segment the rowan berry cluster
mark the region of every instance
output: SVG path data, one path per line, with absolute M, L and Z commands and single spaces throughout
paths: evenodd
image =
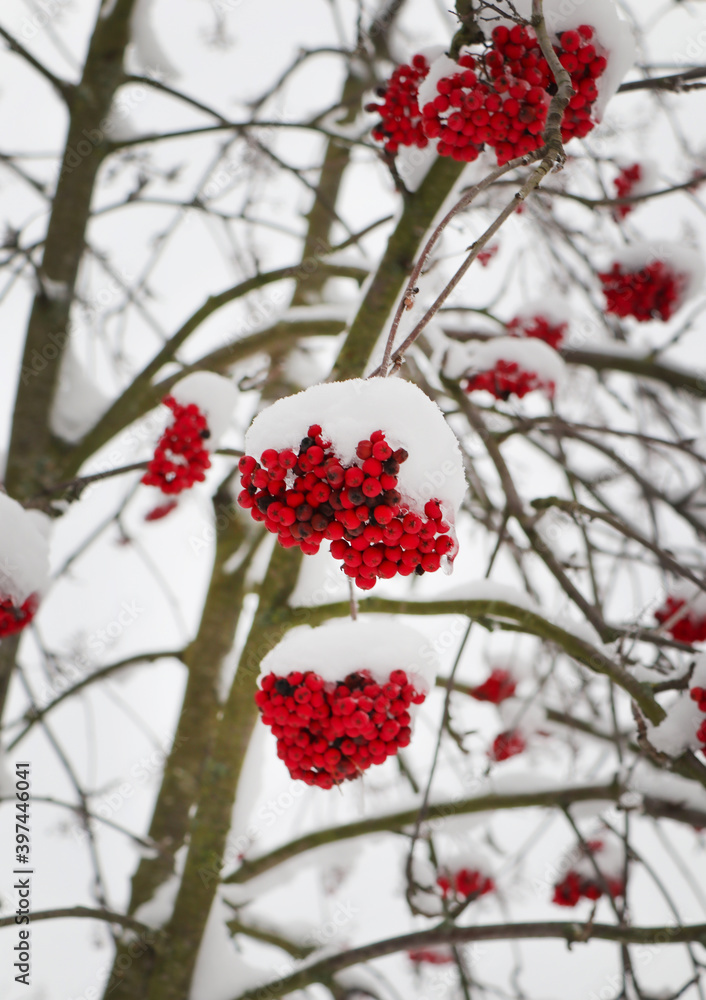
M 519 316 L 512 319 L 507 325 L 507 329 L 512 335 L 540 339 L 556 350 L 561 344 L 568 328 L 568 323 L 564 321 L 560 322 L 554 322 L 541 315 L 529 316 Z
M 706 641 L 706 618 L 701 617 L 692 609 L 688 609 L 676 620 L 667 627 L 667 631 L 674 639 L 689 644 Z M 668 596 L 663 607 L 654 612 L 655 619 L 661 624 L 668 621 L 682 609 L 687 607 L 685 599 Z
M 509 671 L 499 668 L 494 668 L 488 678 L 481 684 L 471 688 L 469 692 L 470 696 L 479 701 L 486 701 L 494 704 L 498 704 L 514 695 L 516 688 L 516 682 Z
M 495 363 L 492 369 L 476 373 L 463 380 L 462 387 L 467 393 L 479 390 L 486 390 L 499 400 L 507 401 L 513 394 L 522 399 L 526 394 L 534 390 L 541 389 L 552 399 L 555 391 L 555 383 L 551 380 L 545 381 L 535 372 L 522 370 L 518 362 L 499 359 Z
M 443 555 L 454 557 L 456 546 L 437 500 L 429 500 L 420 516 L 403 503 L 397 488 L 400 465 L 409 457 L 405 449 L 392 450 L 380 429 L 358 443 L 356 454 L 361 463 L 345 467 L 331 450 L 331 443 L 323 439 L 320 425 L 312 425 L 301 442 L 298 454 L 291 449 L 265 449 L 259 463 L 252 456 L 244 456 L 239 463 L 243 488 L 238 497 L 239 504 L 273 533 L 284 547 L 300 547 L 305 554 L 316 554 L 324 540 L 330 540 L 331 556 L 343 563 L 342 570 L 360 589 L 371 590 L 377 579 L 438 571 Z
M 619 262 L 614 263 L 609 271 L 598 273 L 606 299 L 606 312 L 622 317 L 631 316 L 643 323 L 654 319 L 669 320 L 678 307 L 685 285 L 685 276 L 675 272 L 662 261 L 656 260 L 635 271 L 625 270 Z
M 706 714 L 706 688 L 696 686 L 690 689 L 690 696 L 698 705 L 700 711 Z M 697 738 L 701 744 L 701 750 L 706 753 L 706 719 L 704 719 L 696 733 Z
M 205 417 L 196 404 L 181 405 L 170 395 L 161 400 L 174 414 L 174 419 L 164 432 L 156 448 L 147 470 L 141 481 L 145 484 L 158 487 L 164 494 L 177 494 L 205 479 L 205 471 L 211 466 L 209 454 L 203 443 L 211 435 Z
M 372 135 L 375 140 L 384 143 L 385 150 L 394 155 L 400 146 L 415 146 L 422 148 L 428 145 L 428 140 L 422 129 L 422 121 L 417 100 L 419 83 L 427 76 L 429 68 L 428 62 L 423 55 L 418 54 L 413 57 L 411 65 L 404 64 L 396 68 L 386 86 L 378 88 L 377 95 L 384 99 L 382 104 L 373 103 L 366 105 L 365 110 L 371 112 L 380 112 L 381 120 L 372 130 Z
M 444 899 L 454 898 L 459 902 L 464 901 L 472 897 L 477 897 L 495 890 L 495 884 L 492 879 L 475 869 L 462 868 L 454 873 L 444 872 L 438 876 L 437 883 Z
M 643 173 L 641 165 L 638 162 L 628 167 L 623 168 L 614 181 L 617 197 L 622 199 L 630 196 L 634 188 L 643 179 Z M 619 205 L 614 208 L 614 216 L 623 219 L 632 211 L 633 205 Z
M 438 140 L 437 154 L 468 162 L 475 160 L 486 145 L 494 147 L 499 165 L 540 148 L 551 96 L 555 89 L 554 78 L 532 28 L 516 25 L 511 28 L 497 25 L 492 34 L 492 44 L 480 55 L 463 54 L 458 61 L 459 71 L 437 81 L 437 95 L 422 107 L 421 128 L 418 122 L 417 90 L 419 81 L 428 74 L 417 55 L 412 67 L 402 66 L 404 89 L 399 95 L 400 84 L 393 75 L 394 88 L 390 113 L 372 134 L 394 153 L 399 145 L 419 145 L 419 135 Z M 565 142 L 576 136 L 584 136 L 593 128 L 591 109 L 598 95 L 596 81 L 605 71 L 607 61 L 591 42 L 595 31 L 588 25 L 581 25 L 577 31 L 564 31 L 554 48 L 563 66 L 569 73 L 575 93 L 566 109 L 562 123 L 562 137 Z
M 0 639 L 21 631 L 32 621 L 38 606 L 37 595 L 30 595 L 19 608 L 10 598 L 0 598 Z
M 326 682 L 314 671 L 293 671 L 284 678 L 271 673 L 264 676 L 255 698 L 265 724 L 269 726 L 277 739 L 277 754 L 284 762 L 293 778 L 326 789 L 347 780 L 353 780 L 373 764 L 381 764 L 411 742 L 409 705 L 422 703 L 426 698 L 409 680 L 405 670 L 393 670 L 385 684 L 377 683 L 366 670 L 360 670 L 336 682 Z
M 526 742 L 519 730 L 507 730 L 500 733 L 495 739 L 487 755 L 491 761 L 500 762 L 522 753 L 526 748 Z
M 554 890 L 553 902 L 558 905 L 570 907 L 575 906 L 582 897 L 595 901 L 603 895 L 606 887 L 612 898 L 623 896 L 625 889 L 624 884 L 618 879 L 605 876 L 599 881 L 597 875 L 589 877 L 575 870 L 570 870 L 562 881 L 555 885 Z M 591 855 L 601 852 L 604 846 L 602 841 L 598 840 L 587 841 L 585 847 L 587 852 Z

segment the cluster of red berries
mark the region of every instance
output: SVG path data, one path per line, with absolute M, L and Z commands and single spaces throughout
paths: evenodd
M 642 168 L 640 164 L 636 163 L 628 167 L 623 168 L 614 181 L 617 197 L 622 199 L 630 196 L 635 186 L 642 180 L 643 174 Z M 633 205 L 619 205 L 614 208 L 614 216 L 623 219 L 632 211 Z
M 459 60 L 460 71 L 437 82 L 438 96 L 422 108 L 424 133 L 439 139 L 438 153 L 464 161 L 475 161 L 485 144 L 494 148 L 499 165 L 540 148 L 552 92 L 555 88 L 553 76 L 532 28 L 516 25 L 510 29 L 499 25 L 492 32 L 493 44 L 483 57 L 475 59 L 466 53 Z M 606 69 L 607 61 L 590 42 L 594 31 L 589 25 L 582 25 L 578 30 L 563 32 L 555 49 L 564 68 L 569 72 L 575 93 L 568 105 L 562 123 L 562 137 L 565 142 L 576 136 L 584 136 L 592 129 L 591 108 L 598 95 L 596 81 Z
M 439 875 L 437 879 L 437 884 L 441 890 L 442 896 L 446 899 L 453 897 L 459 902 L 467 900 L 471 897 L 477 897 L 495 890 L 495 884 L 493 880 L 478 870 L 463 868 L 453 873 L 445 872 Z
M 481 251 L 477 254 L 477 259 L 480 265 L 485 268 L 497 254 L 499 250 L 499 244 L 494 244 Z
M 326 789 L 345 780 L 355 779 L 373 764 L 380 764 L 411 741 L 409 705 L 422 703 L 426 697 L 411 684 L 405 671 L 393 669 L 386 684 L 375 683 L 368 671 L 360 670 L 337 682 L 325 682 L 315 671 L 291 672 L 284 678 L 271 673 L 264 676 L 255 698 L 264 722 L 277 738 L 277 754 L 284 762 L 293 778 Z
M 698 686 L 696 686 L 690 689 L 690 698 L 696 702 L 700 711 L 706 714 L 706 689 Z M 697 731 L 696 736 L 701 744 L 701 750 L 706 753 L 706 720 L 705 718 Z
M 491 761 L 497 762 L 501 762 L 524 752 L 527 746 L 526 741 L 519 730 L 507 730 L 500 733 L 495 739 L 487 755 Z
M 588 877 L 576 871 L 570 870 L 563 880 L 555 885 L 554 890 L 553 902 L 557 905 L 571 907 L 575 906 L 582 897 L 595 901 L 604 894 L 603 882 L 612 898 L 623 896 L 625 889 L 624 884 L 618 879 L 605 876 L 602 883 L 598 883 L 596 876 Z M 586 842 L 586 849 L 592 855 L 600 852 L 603 848 L 603 843 L 600 839 Z
M 522 399 L 527 393 L 540 388 L 552 399 L 555 391 L 555 383 L 551 381 L 545 381 L 535 372 L 522 370 L 518 362 L 499 359 L 491 369 L 471 375 L 462 382 L 463 389 L 468 393 L 479 390 L 485 390 L 491 393 L 497 400 L 507 401 L 513 394 Z
M 205 479 L 205 471 L 211 466 L 209 454 L 203 442 L 211 436 L 206 419 L 196 404 L 181 405 L 170 395 L 161 400 L 174 414 L 174 420 L 164 432 L 155 450 L 154 455 L 142 480 L 144 484 L 158 487 L 164 494 L 177 494 Z
M 410 960 L 416 964 L 425 963 L 435 965 L 447 964 L 455 962 L 455 958 L 452 952 L 448 950 L 447 951 L 421 948 L 419 949 L 410 949 L 407 953 Z
M 19 608 L 8 598 L 0 599 L 0 638 L 15 634 L 25 628 L 32 620 L 37 610 L 38 602 L 36 595 L 30 595 Z
M 561 344 L 568 328 L 568 323 L 564 321 L 558 322 L 553 322 L 542 315 L 530 316 L 532 317 L 519 316 L 512 319 L 507 325 L 507 329 L 512 335 L 540 339 L 556 350 Z
M 706 619 L 696 615 L 693 610 L 689 609 L 678 619 L 668 626 L 667 631 L 675 640 L 690 644 L 706 641 Z M 655 619 L 662 624 L 670 619 L 685 607 L 687 603 L 684 599 L 668 596 L 663 607 L 654 612 Z
M 649 263 L 637 271 L 625 271 L 622 264 L 615 262 L 610 271 L 598 273 L 606 299 L 606 312 L 622 317 L 631 316 L 641 322 L 657 319 L 665 321 L 669 320 L 678 307 L 685 284 L 685 276 L 676 273 L 662 261 L 657 260 Z
M 516 682 L 510 672 L 501 668 L 493 668 L 490 675 L 483 683 L 469 689 L 470 696 L 479 701 L 486 701 L 494 704 L 498 704 L 514 695 L 516 688 Z
M 301 442 L 298 455 L 292 449 L 265 449 L 259 463 L 250 455 L 239 460 L 243 488 L 238 497 L 239 504 L 250 511 L 252 517 L 278 536 L 279 543 L 286 547 L 298 546 L 306 554 L 316 554 L 323 540 L 330 540 L 331 556 L 343 563 L 343 572 L 353 579 L 360 589 L 370 590 L 379 579 L 438 571 L 443 555 L 454 555 L 456 546 L 437 500 L 426 502 L 423 516 L 411 511 L 403 503 L 397 488 L 399 467 L 409 456 L 403 447 L 393 452 L 380 429 L 358 443 L 356 454 L 362 463 L 344 467 L 331 450 L 331 442 L 323 440 L 321 426 L 313 424 Z
M 373 103 L 366 105 L 365 110 L 371 112 L 379 112 L 382 120 L 372 130 L 372 135 L 375 140 L 384 143 L 385 150 L 391 154 L 397 153 L 399 146 L 415 146 L 422 148 L 428 145 L 428 139 L 423 132 L 417 98 L 419 84 L 427 75 L 430 66 L 424 56 L 418 54 L 413 57 L 411 65 L 404 64 L 396 68 L 387 84 L 378 89 L 377 95 L 385 100 L 380 104 Z
M 437 82 L 437 96 L 422 107 L 419 121 L 418 92 L 419 81 L 427 75 L 428 68 L 423 57 L 415 56 L 412 67 L 401 66 L 401 79 L 394 74 L 385 93 L 385 105 L 369 105 L 368 110 L 381 110 L 382 121 L 373 131 L 374 138 L 385 142 L 387 151 L 396 152 L 399 145 L 421 145 L 421 136 L 438 139 L 437 154 L 468 162 L 475 160 L 486 145 L 494 147 L 499 165 L 540 148 L 551 96 L 555 89 L 553 76 L 532 28 L 516 25 L 511 28 L 497 25 L 492 34 L 492 45 L 477 58 L 465 53 L 458 61 L 459 71 Z M 582 24 L 577 31 L 563 31 L 555 48 L 561 63 L 570 75 L 574 92 L 562 122 L 562 137 L 565 142 L 576 136 L 585 136 L 593 127 L 591 108 L 598 95 L 596 81 L 605 71 L 608 62 L 591 43 L 594 33 L 592 26 Z

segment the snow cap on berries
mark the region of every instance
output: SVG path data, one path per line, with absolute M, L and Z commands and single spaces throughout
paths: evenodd
M 452 342 L 447 352 L 444 363 L 444 374 L 451 379 L 466 377 L 475 373 L 492 372 L 498 364 L 504 362 L 510 365 L 517 365 L 517 372 L 534 374 L 535 378 L 529 388 L 540 388 L 552 394 L 563 382 L 565 375 L 565 365 L 560 355 L 552 348 L 538 338 L 494 337 L 487 341 Z
M 26 511 L 19 503 L 0 492 L 0 600 L 9 600 L 19 608 L 32 594 L 41 594 L 48 582 L 49 567 L 48 546 L 48 528 L 49 518 L 37 511 Z
M 438 663 L 434 653 L 425 637 L 408 626 L 399 624 L 393 619 L 376 616 L 376 621 L 333 621 L 316 628 L 303 625 L 291 629 L 277 646 L 264 657 L 261 663 L 260 678 L 272 672 L 283 677 L 290 673 L 313 671 L 326 682 L 342 681 L 351 674 L 365 669 L 377 683 L 386 683 L 392 670 L 404 670 L 417 691 L 427 695 L 434 684 Z
M 608 311 L 623 315 L 635 315 L 639 319 L 650 319 L 650 315 L 639 315 L 640 299 L 645 298 L 646 290 L 657 280 L 664 284 L 665 279 L 672 279 L 666 300 L 663 294 L 653 304 L 653 312 L 661 313 L 659 318 L 668 319 L 704 286 L 704 267 L 700 252 L 677 243 L 666 241 L 654 242 L 642 241 L 615 251 L 606 266 L 600 269 L 599 276 L 604 285 L 604 291 L 615 283 L 615 275 L 640 275 L 647 269 L 658 267 L 659 273 L 652 277 L 645 275 L 644 292 L 640 292 L 640 284 L 632 295 L 637 301 L 638 313 L 632 307 L 627 310 L 621 308 L 620 303 L 613 309 L 609 300 Z M 617 295 L 625 294 L 624 290 L 616 286 Z
M 706 720 L 706 715 L 700 707 L 700 700 L 693 696 L 694 688 L 699 693 L 706 690 L 706 654 L 701 653 L 696 658 L 694 667 L 689 683 L 691 689 L 671 695 L 669 703 L 663 706 L 666 710 L 666 717 L 656 726 L 647 721 L 648 741 L 655 749 L 672 757 L 678 757 L 688 749 L 697 750 L 702 749 L 706 739 L 701 738 L 701 728 Z
M 196 405 L 206 418 L 210 435 L 204 442 L 203 447 L 208 450 L 215 449 L 228 428 L 237 402 L 237 388 L 231 380 L 212 372 L 202 371 L 192 373 L 179 381 L 172 387 L 171 395 L 181 406 Z
M 336 456 L 345 466 L 355 464 L 357 444 L 375 429 L 380 428 L 392 450 L 403 448 L 409 453 L 399 471 L 397 488 L 404 501 L 420 513 L 431 498 L 441 499 L 445 518 L 452 521 L 460 506 L 467 488 L 461 453 L 455 436 L 437 405 L 412 383 L 393 377 L 350 380 L 313 386 L 295 395 L 278 400 L 257 415 L 245 436 L 246 455 L 260 456 L 266 449 L 293 449 L 296 454 L 309 425 L 320 425 Z

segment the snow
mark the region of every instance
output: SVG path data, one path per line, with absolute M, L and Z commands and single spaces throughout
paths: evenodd
M 41 284 L 43 292 L 49 300 L 54 302 L 67 301 L 69 297 L 70 291 L 69 286 L 67 282 L 56 281 L 47 277 L 46 275 L 41 275 Z
M 50 415 L 50 427 L 53 434 L 71 444 L 78 442 L 96 423 L 109 406 L 109 400 L 91 379 L 70 343 L 62 357 L 57 389 L 52 404 Z
M 182 875 L 188 849 L 188 845 L 183 845 L 175 854 L 175 871 L 163 882 L 156 889 L 152 897 L 140 906 L 134 913 L 134 919 L 153 929 L 160 929 L 170 920 L 181 882 Z
M 671 241 L 640 241 L 615 251 L 611 256 L 611 261 L 620 264 L 624 271 L 635 271 L 640 270 L 650 263 L 661 261 L 670 267 L 674 273 L 685 276 L 687 280 L 679 301 L 680 306 L 699 292 L 702 288 L 704 281 L 704 265 L 699 251 Z
M 204 441 L 204 447 L 211 451 L 216 448 L 230 425 L 234 410 L 238 401 L 238 391 L 234 383 L 229 379 L 212 372 L 203 371 L 193 373 L 176 383 L 170 393 L 180 405 L 196 404 L 206 417 L 211 436 Z
M 695 781 L 684 778 L 679 775 L 657 768 L 644 758 L 637 762 L 630 775 L 629 784 L 632 789 L 644 796 L 660 799 L 687 807 L 706 811 L 706 789 Z
M 333 451 L 345 466 L 357 461 L 355 451 L 359 440 L 367 439 L 374 430 L 382 429 L 392 449 L 404 447 L 410 456 L 399 468 L 398 489 L 404 501 L 412 508 L 421 512 L 426 501 L 433 497 L 441 500 L 445 516 L 452 521 L 460 506 L 467 489 L 461 453 L 455 436 L 437 405 L 412 383 L 392 377 L 350 380 L 313 386 L 293 396 L 278 400 L 255 418 L 245 437 L 245 452 L 258 458 L 266 448 L 297 450 L 310 425 L 316 423 L 321 425 L 323 438 L 331 441 Z
M 213 902 L 200 947 L 189 993 L 189 1000 L 230 1000 L 237 993 L 260 986 L 276 977 L 274 972 L 248 965 L 237 951 L 227 927 L 227 921 L 234 918 L 233 912 L 218 894 Z
M 500 583 L 490 580 L 478 580 L 462 584 L 439 595 L 439 600 L 446 601 L 456 600 L 501 602 L 541 615 L 542 611 L 527 593 L 509 585 Z
M 519 732 L 527 740 L 543 728 L 546 718 L 544 709 L 538 702 L 526 702 L 514 696 L 505 700 L 497 707 L 503 726 L 503 730 L 511 730 Z
M 375 615 L 375 621 L 333 621 L 316 628 L 304 625 L 291 629 L 279 644 L 264 657 L 261 663 L 261 677 L 271 672 L 286 676 L 289 672 L 313 670 L 325 680 L 333 682 L 342 680 L 349 674 L 363 669 L 368 670 L 377 683 L 387 683 L 391 670 L 404 669 L 417 690 L 427 693 L 433 686 L 437 670 L 437 662 L 426 637 L 405 625 L 397 624 L 393 619 Z
M 18 607 L 32 594 L 41 593 L 48 584 L 49 564 L 47 539 L 35 514 L 24 510 L 19 503 L 0 492 L 0 597 L 9 599 Z
M 558 387 L 564 379 L 566 369 L 561 356 L 552 348 L 538 338 L 495 337 L 487 341 L 469 341 L 465 343 L 454 341 L 447 351 L 443 372 L 450 378 L 459 378 L 472 372 L 479 372 L 492 370 L 498 361 L 517 362 L 522 371 L 533 372 L 545 382 L 552 382 Z
M 442 79 L 453 75 L 461 71 L 458 63 L 446 55 L 443 51 L 435 59 L 427 54 L 427 59 L 430 63 L 429 72 L 418 88 L 418 104 L 420 111 L 438 96 L 437 83 Z
M 600 840 L 603 846 L 592 853 L 599 869 L 605 878 L 622 881 L 625 860 L 623 843 L 621 839 L 610 831 L 602 827 L 584 839 L 589 840 Z M 584 855 L 570 867 L 581 876 L 592 881 L 596 880 L 596 867 L 590 858 Z
M 669 589 L 669 595 L 676 599 L 685 601 L 688 608 L 688 612 L 685 611 L 685 616 L 698 619 L 706 618 L 706 592 L 690 582 L 683 579 L 679 579 L 672 584 Z
M 160 76 L 167 79 L 178 77 L 179 73 L 164 51 L 153 25 L 153 9 L 155 0 L 137 0 L 134 6 L 130 24 L 131 30 L 132 53 L 138 62 L 140 71 L 146 75 Z
M 572 315 L 569 303 L 556 296 L 556 293 L 552 293 L 552 298 L 547 297 L 526 302 L 520 309 L 516 310 L 513 319 L 530 320 L 541 317 L 555 325 L 571 322 Z
M 678 693 L 676 698 L 666 710 L 667 715 L 657 727 L 648 723 L 648 740 L 655 749 L 675 758 L 690 748 L 695 749 L 700 746 L 695 734 L 706 717 L 687 691 Z M 690 683 L 691 687 L 697 686 L 706 687 L 706 654 L 700 654 L 697 658 Z

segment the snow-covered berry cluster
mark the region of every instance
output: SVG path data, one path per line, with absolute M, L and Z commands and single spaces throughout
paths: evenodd
M 437 148 L 440 155 L 464 161 L 474 161 L 486 144 L 494 148 L 499 165 L 541 148 L 554 79 L 534 32 L 530 27 L 500 25 L 493 29 L 491 46 L 483 56 L 462 55 L 458 62 L 460 70 L 437 81 L 437 96 L 422 106 L 423 128 L 426 135 L 439 140 Z M 605 71 L 608 62 L 591 43 L 594 33 L 593 27 L 582 25 L 578 30 L 563 32 L 555 49 L 563 66 L 569 72 L 575 92 L 562 120 L 562 139 L 567 141 L 575 136 L 585 136 L 593 127 L 591 108 L 598 95 L 596 81 Z
M 499 704 L 514 695 L 517 685 L 515 679 L 508 670 L 500 668 L 493 668 L 488 678 L 479 685 L 469 688 L 469 695 L 479 701 L 485 701 L 495 704 Z
M 555 883 L 553 901 L 556 905 L 574 907 L 582 897 L 595 901 L 604 895 L 605 888 L 613 899 L 624 895 L 625 887 L 622 878 L 617 871 L 606 871 L 601 864 L 600 869 L 604 879 L 599 879 L 593 864 L 588 856 L 601 855 L 606 846 L 602 839 L 587 841 L 582 851 L 584 855 L 574 869 L 569 870 L 561 882 Z M 614 868 L 612 862 L 609 867 Z
M 422 129 L 422 120 L 417 100 L 419 83 L 427 76 L 429 65 L 424 55 L 418 54 L 413 57 L 410 65 L 404 64 L 396 68 L 388 82 L 377 91 L 378 96 L 384 100 L 382 104 L 371 103 L 365 106 L 366 111 L 379 113 L 381 120 L 372 130 L 372 137 L 383 144 L 386 151 L 394 155 L 400 146 L 415 146 L 422 148 L 428 145 L 428 140 Z
M 513 395 L 522 398 L 530 392 L 536 390 L 542 390 L 549 398 L 553 398 L 556 386 L 552 380 L 546 381 L 536 372 L 523 369 L 519 362 L 512 360 L 498 359 L 492 368 L 471 375 L 462 382 L 463 389 L 468 393 L 479 390 L 486 390 L 498 400 L 506 401 Z
M 706 713 L 706 688 L 699 686 L 695 686 L 690 689 L 690 698 L 697 703 L 698 707 L 701 712 Z M 696 737 L 701 745 L 701 750 L 706 752 L 706 717 L 697 729 Z
M 49 517 L 37 510 L 26 510 L 15 500 L 0 491 L 0 639 L 20 632 L 31 622 L 37 612 L 41 596 L 47 586 L 49 565 L 48 553 Z
M 156 486 L 165 494 L 177 494 L 205 480 L 205 472 L 211 465 L 209 453 L 203 442 L 211 436 L 206 418 L 195 402 L 183 406 L 172 396 L 167 396 L 161 401 L 173 412 L 173 422 L 166 428 L 155 449 L 154 455 L 142 480 L 145 485 Z
M 0 639 L 21 631 L 32 621 L 38 606 L 37 594 L 33 594 L 20 605 L 15 604 L 11 599 L 0 597 Z
M 555 84 L 552 73 L 531 27 L 498 25 L 492 32 L 492 43 L 476 56 L 464 51 L 456 63 L 442 55 L 441 73 L 433 62 L 429 84 L 422 85 L 431 68 L 422 54 L 415 55 L 411 65 L 399 66 L 381 93 L 385 103 L 368 105 L 368 110 L 380 111 L 381 121 L 373 130 L 373 137 L 394 154 L 400 146 L 425 145 L 424 139 L 437 139 L 437 154 L 466 162 L 475 161 L 486 145 L 494 148 L 499 165 L 540 148 L 548 110 Z M 563 31 L 554 48 L 563 66 L 569 72 L 574 92 L 561 124 L 563 141 L 586 134 L 593 128 L 592 109 L 598 95 L 597 82 L 607 67 L 607 58 L 598 50 L 593 27 L 583 24 L 576 30 Z
M 494 880 L 479 870 L 464 867 L 454 872 L 444 871 L 437 877 L 437 884 L 444 899 L 454 900 L 460 902 L 486 894 L 495 890 Z
M 527 746 L 526 740 L 522 732 L 517 729 L 510 729 L 502 732 L 497 736 L 487 754 L 490 760 L 496 762 L 501 762 L 524 752 Z
M 284 762 L 293 778 L 326 789 L 347 780 L 355 779 L 372 765 L 381 763 L 411 742 L 409 706 L 421 704 L 427 697 L 412 684 L 404 670 L 393 670 L 385 684 L 377 683 L 366 669 L 348 674 L 342 681 L 328 682 L 314 671 L 292 671 L 285 677 L 270 673 L 261 676 L 261 686 L 255 697 L 264 722 L 277 738 L 277 754 Z
M 614 181 L 614 185 L 617 197 L 621 199 L 628 197 L 633 193 L 635 188 L 643 179 L 643 169 L 639 163 L 635 163 L 622 169 Z M 625 218 L 632 210 L 633 206 L 628 204 L 615 206 L 614 213 L 618 218 Z
M 706 618 L 696 609 L 688 606 L 687 600 L 681 597 L 669 595 L 661 608 L 654 612 L 655 619 L 661 624 L 669 622 L 666 630 L 675 640 L 690 644 L 706 641 Z M 683 613 L 678 615 L 683 608 Z M 671 618 L 676 619 L 670 622 Z
M 323 438 L 321 425 L 311 425 L 298 450 L 270 448 L 262 452 L 259 461 L 246 454 L 239 462 L 242 488 L 237 502 L 274 534 L 285 548 L 297 546 L 306 554 L 315 554 L 324 540 L 329 540 L 332 556 L 343 563 L 343 572 L 354 580 L 359 589 L 372 589 L 377 579 L 438 571 L 443 556 L 454 556 L 456 546 L 437 500 L 428 500 L 421 515 L 404 504 L 397 488 L 400 466 L 409 456 L 403 447 L 393 451 L 380 429 L 358 442 L 356 453 L 359 462 L 344 466 L 332 450 L 331 442 Z
M 684 274 L 678 273 L 662 260 L 651 260 L 639 269 L 626 268 L 621 262 L 614 262 L 610 270 L 598 273 L 606 300 L 606 312 L 621 317 L 630 316 L 641 322 L 657 319 L 667 322 L 680 306 L 687 283 L 687 278 Z
M 518 315 L 507 323 L 508 332 L 516 336 L 539 339 L 555 350 L 561 345 L 568 328 L 568 322 L 554 320 L 542 314 L 534 315 Z

